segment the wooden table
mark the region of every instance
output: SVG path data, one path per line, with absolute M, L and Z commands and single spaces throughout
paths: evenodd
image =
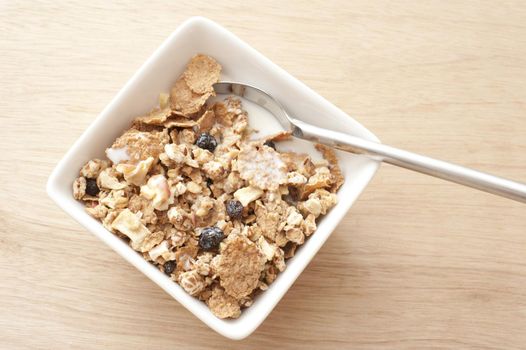
M 526 348 L 526 206 L 387 165 L 382 168 L 328 242 L 262 326 L 252 336 L 238 343 L 217 335 L 54 205 L 44 192 L 46 179 L 55 164 L 135 71 L 181 21 L 197 13 L 216 20 L 371 129 L 383 142 L 526 182 L 526 4 L 522 1 L 356 1 L 316 2 L 242 1 L 146 2 L 142 5 L 102 1 L 3 2 L 0 6 L 0 199 L 0 349 L 36 348 L 216 349 L 391 349 L 395 348 L 516 349 Z

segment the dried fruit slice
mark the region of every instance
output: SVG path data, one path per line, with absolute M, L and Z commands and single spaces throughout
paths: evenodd
M 111 227 L 125 235 L 131 240 L 131 244 L 132 248 L 136 250 L 141 251 L 141 247 L 142 243 L 150 233 L 150 232 L 141 222 L 137 215 L 132 212 L 128 209 L 124 209 L 113 221 L 111 224 Z
M 119 180 L 114 176 L 115 170 L 110 168 L 101 172 L 98 177 L 98 182 L 100 185 L 100 187 L 113 190 L 119 190 L 123 189 L 127 187 L 126 183 L 119 182 Z M 85 192 L 91 195 L 96 195 L 99 191 L 98 186 L 95 190 L 95 194 L 89 193 L 92 191 L 90 182 L 94 180 L 88 179 L 87 187 Z M 97 183 L 94 184 L 97 185 Z
M 165 177 L 161 174 L 157 174 L 149 178 L 147 184 L 142 186 L 140 190 L 142 196 L 150 200 L 154 209 L 159 210 L 167 210 L 169 205 L 170 199 L 171 194 L 169 186 Z
M 245 207 L 250 203 L 255 200 L 259 198 L 263 195 L 263 191 L 260 189 L 255 187 L 249 186 L 245 187 L 238 190 L 234 193 L 234 198 L 235 198 L 241 203 L 243 207 Z
M 116 170 L 121 173 L 122 173 L 126 181 L 134 185 L 139 186 L 143 184 L 146 178 L 147 174 L 154 162 L 153 156 L 146 159 L 135 164 L 120 164 L 116 166 Z

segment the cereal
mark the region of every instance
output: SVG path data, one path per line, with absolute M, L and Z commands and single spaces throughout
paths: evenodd
M 172 89 L 170 97 L 171 107 L 174 110 L 189 118 L 199 111 L 204 105 L 209 97 L 214 95 L 213 90 L 212 91 L 201 94 L 194 93 L 187 84 L 184 79 L 180 78 Z
M 270 135 L 266 137 L 262 140 L 264 145 L 265 144 L 270 143 L 274 144 L 274 141 L 285 141 L 291 139 L 292 135 L 293 134 L 289 131 L 282 131 L 275 134 L 271 135 Z M 275 147 L 271 147 L 274 148 L 275 150 Z
M 127 153 L 128 159 L 125 157 L 120 161 L 125 161 L 128 163 L 136 163 L 141 160 L 144 160 L 150 157 L 157 159 L 159 155 L 163 150 L 166 143 L 168 143 L 169 139 L 167 132 L 163 131 L 142 132 L 135 129 L 130 129 L 117 139 L 110 148 L 109 155 L 108 153 L 108 149 L 106 152 L 109 158 L 113 158 L 110 155 L 112 152 L 120 152 L 115 150 L 121 150 L 121 153 Z M 113 162 L 117 164 L 121 162 Z
M 261 273 L 264 267 L 265 259 L 263 254 L 254 243 L 245 237 L 238 236 L 230 238 L 221 248 L 219 256 L 220 258 L 217 267 L 217 272 L 219 276 L 221 285 L 227 293 L 237 299 L 247 296 L 256 288 Z
M 233 109 L 229 109 L 225 103 L 219 102 L 215 104 L 214 103 L 213 109 L 216 119 L 218 123 L 224 126 L 232 126 L 232 121 L 235 116 L 234 112 L 233 114 Z M 229 101 L 228 99 L 227 102 Z
M 83 177 L 79 177 L 74 181 L 73 186 L 73 195 L 75 199 L 80 200 L 84 197 L 86 189 L 86 179 Z
M 187 271 L 191 269 L 195 258 L 196 258 L 199 250 L 196 240 L 188 240 L 187 244 L 177 250 L 175 254 L 175 258 L 177 262 L 177 271 Z
M 209 178 L 213 180 L 217 180 L 223 177 L 227 174 L 227 170 L 222 162 L 215 161 L 211 160 L 213 161 L 206 162 L 203 166 L 202 168 L 205 173 Z
M 147 236 L 141 244 L 141 252 L 146 252 L 150 251 L 157 245 L 163 241 L 164 236 L 164 232 L 160 231 L 157 231 Z
M 238 156 L 237 166 L 241 177 L 253 185 L 261 189 L 276 190 L 279 186 L 287 181 L 286 165 L 281 158 L 278 152 L 267 146 L 258 146 L 254 144 L 250 144 L 241 150 Z
M 184 79 L 191 90 L 195 93 L 202 94 L 213 91 L 212 85 L 220 80 L 221 66 L 212 58 L 206 55 L 198 54 L 192 58 L 183 74 Z
M 303 232 L 307 237 L 311 235 L 316 229 L 316 224 L 315 220 L 316 218 L 317 217 L 312 214 L 308 214 L 304 221 L 300 225 Z
M 178 247 L 183 245 L 185 242 L 187 237 L 185 232 L 183 231 L 178 230 L 174 230 L 173 234 L 171 234 L 171 242 L 174 247 Z
M 134 122 L 135 123 L 140 124 L 163 125 L 168 118 L 172 115 L 172 111 L 169 107 L 165 107 L 161 109 L 155 109 L 148 114 L 144 116 L 136 118 Z
M 186 144 L 191 145 L 189 144 L 194 144 L 196 140 L 196 134 L 192 131 L 188 129 L 182 129 L 178 134 L 178 135 L 177 139 L 180 144 Z
M 201 275 L 206 276 L 210 275 L 211 271 L 210 263 L 213 257 L 213 253 L 206 253 L 206 252 L 201 255 L 198 258 L 195 262 L 194 266 L 196 271 Z
M 298 172 L 294 171 L 287 173 L 287 183 L 294 186 L 300 186 L 306 183 L 307 182 L 307 178 L 305 176 Z
M 73 197 L 85 204 L 87 213 L 100 221 L 104 227 L 122 239 L 192 296 L 206 303 L 214 315 L 220 318 L 238 318 L 244 308 L 251 306 L 255 296 L 265 290 L 287 266 L 287 261 L 316 229 L 318 219 L 337 203 L 336 192 L 344 180 L 333 149 L 320 145 L 315 146 L 325 159 L 314 162 L 308 155 L 291 152 L 280 152 L 279 142 L 291 138 L 290 132 L 283 132 L 258 140 L 252 140 L 247 114 L 238 98 L 229 97 L 222 101 L 206 104 L 209 97 L 214 95 L 213 84 L 219 80 L 221 67 L 213 58 L 196 54 L 170 91 L 159 95 L 159 106 L 147 114 L 137 117 L 132 124 L 106 151 L 109 160 L 92 159 L 81 168 L 72 188 Z
M 219 287 L 215 287 L 210 298 L 208 299 L 207 303 L 213 314 L 220 318 L 236 318 L 240 316 L 241 310 L 239 305 L 236 299 L 226 293 L 223 289 Z
M 141 221 L 146 224 L 155 224 L 158 219 L 151 201 L 140 195 L 134 194 L 128 199 L 128 207 L 132 212 L 136 213 L 140 212 L 141 217 Z
M 196 194 L 201 193 L 202 189 L 202 187 L 197 183 L 193 181 L 191 181 L 187 183 L 187 191 L 191 193 Z
M 286 230 L 286 236 L 287 240 L 297 244 L 300 245 L 304 243 L 305 237 L 305 236 L 301 229 L 297 228 L 292 228 L 288 230 Z
M 204 217 L 208 215 L 210 211 L 214 206 L 215 202 L 214 199 L 211 198 L 207 196 L 199 196 L 193 204 L 191 208 L 192 212 L 198 217 Z
M 196 124 L 198 128 L 201 133 L 210 131 L 210 129 L 214 126 L 215 122 L 215 115 L 213 111 L 214 110 L 208 110 L 197 120 Z
M 105 205 L 99 204 L 96 205 L 92 207 L 86 207 L 86 212 L 87 210 L 88 214 L 97 219 L 101 219 L 105 218 L 108 213 L 108 209 Z
M 314 174 L 310 177 L 308 181 L 305 185 L 303 191 L 303 198 L 309 195 L 313 192 L 318 189 L 330 188 L 333 183 L 331 173 L 328 167 L 322 166 L 323 167 L 316 168 Z
M 284 254 L 284 252 L 282 249 L 278 248 L 275 253 L 274 257 L 272 261 L 275 267 L 281 272 L 285 270 L 286 266 Z
M 197 125 L 196 121 L 187 118 L 181 115 L 178 114 L 168 118 L 164 121 L 163 126 L 167 128 L 180 127 L 189 128 L 194 126 Z
M 322 209 L 321 203 L 319 199 L 320 198 L 315 198 L 313 197 L 301 203 L 297 206 L 301 209 L 305 216 L 306 215 L 312 215 L 316 218 L 321 215 Z
M 202 292 L 206 286 L 204 278 L 195 270 L 184 272 L 179 275 L 178 280 L 179 283 L 190 295 L 195 296 Z
M 337 202 L 337 198 L 336 194 L 333 193 L 323 189 L 317 189 L 313 193 L 309 195 L 309 199 L 314 199 L 312 200 L 318 201 L 321 207 L 321 214 L 325 215 L 330 208 L 334 206 Z M 299 205 L 301 209 L 301 202 Z
M 295 254 L 296 248 L 297 250 L 298 245 L 291 242 L 289 242 L 283 247 L 284 255 L 284 259 L 288 259 L 292 258 Z
M 88 162 L 84 165 L 80 171 L 80 175 L 87 178 L 97 178 L 101 171 L 105 169 L 109 166 L 109 162 L 107 161 L 102 160 L 98 159 L 93 159 Z
M 338 190 L 344 182 L 344 178 L 338 163 L 336 155 L 334 150 L 327 146 L 320 144 L 315 144 L 315 148 L 322 153 L 323 157 L 327 160 L 329 164 L 329 168 L 332 176 L 332 186 L 331 190 L 334 192 Z

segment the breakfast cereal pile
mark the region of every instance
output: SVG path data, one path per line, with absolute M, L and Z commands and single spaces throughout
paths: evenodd
M 286 262 L 316 229 L 316 220 L 337 203 L 336 192 L 344 181 L 333 150 L 321 145 L 316 146 L 325 159 L 314 162 L 309 155 L 276 151 L 276 143 L 290 136 L 284 133 L 252 141 L 247 115 L 238 99 L 230 97 L 221 102 L 206 103 L 214 95 L 213 84 L 220 79 L 221 67 L 213 58 L 203 55 L 195 55 L 168 94 L 160 94 L 159 106 L 146 115 L 136 118 L 130 127 L 106 151 L 109 160 L 93 159 L 84 165 L 73 185 L 73 196 L 84 203 L 89 214 L 102 222 L 105 228 L 128 242 L 130 246 L 181 286 L 187 292 L 205 302 L 216 316 L 222 318 L 238 318 L 242 309 L 251 305 L 255 296 L 266 289 L 286 267 Z

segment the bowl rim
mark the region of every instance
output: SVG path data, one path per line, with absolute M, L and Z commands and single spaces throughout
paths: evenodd
M 187 29 L 194 26 L 203 27 L 221 34 L 233 41 L 243 50 L 247 51 L 279 75 L 284 75 L 287 79 L 292 80 L 297 87 L 305 90 L 320 103 L 324 103 L 324 108 L 336 109 L 342 113 L 338 108 L 250 46 L 233 34 L 218 24 L 204 17 L 192 17 L 181 23 L 171 35 L 164 41 L 135 73 L 69 149 L 53 170 L 47 181 L 46 190 L 50 198 L 61 208 L 89 231 L 96 236 L 159 286 L 202 321 L 217 332 L 231 339 L 240 340 L 251 334 L 267 317 L 322 246 L 357 198 L 374 176 L 380 165 L 380 161 L 369 159 L 367 166 L 368 176 L 364 181 L 355 199 L 346 205 L 342 204 L 343 209 L 333 225 L 328 230 L 328 234 L 306 258 L 306 262 L 300 267 L 292 280 L 283 282 L 281 290 L 275 293 L 275 297 L 266 310 L 249 324 L 237 324 L 230 320 L 222 320 L 212 315 L 212 319 L 197 306 L 196 302 L 202 304 L 202 302 L 187 294 L 180 286 L 169 279 L 157 269 L 132 250 L 126 243 L 108 231 L 96 220 L 98 227 L 94 227 L 93 220 L 84 210 L 78 210 L 70 205 L 73 198 L 70 193 L 69 198 L 60 190 L 59 178 L 78 151 L 79 146 L 89 139 L 95 130 L 99 128 L 102 120 L 106 119 L 112 111 L 135 84 L 140 76 L 155 63 L 166 47 L 172 44 L 177 37 Z M 360 132 L 362 136 L 372 141 L 381 142 L 375 135 L 355 120 L 349 117 L 354 127 Z M 135 254 L 130 254 L 127 250 L 131 250 Z

